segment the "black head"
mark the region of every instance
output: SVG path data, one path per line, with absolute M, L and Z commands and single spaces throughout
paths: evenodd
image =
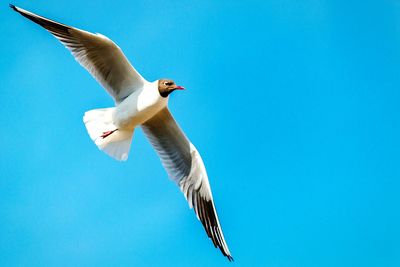
M 184 90 L 184 87 L 180 86 L 177 86 L 173 80 L 165 79 L 160 79 L 158 82 L 158 89 L 161 96 L 165 98 L 171 93 L 175 90 Z

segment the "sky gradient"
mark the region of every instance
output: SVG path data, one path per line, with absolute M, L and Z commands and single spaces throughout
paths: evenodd
M 365 1 L 281 0 L 251 1 L 133 1 L 22 0 L 12 4 L 63 23 L 93 32 L 102 33 L 116 42 L 139 72 L 150 81 L 163 77 L 171 78 L 188 90 L 171 95 L 169 106 L 177 121 L 200 152 L 206 166 L 223 231 L 235 262 L 230 264 L 212 244 L 176 186 L 168 178 L 157 156 L 139 129 L 135 133 L 129 159 L 126 163 L 117 162 L 98 150 L 86 132 L 82 117 L 86 110 L 112 106 L 114 102 L 58 41 L 43 29 L 14 12 L 4 2 L 0 8 L 0 32 L 3 39 L 0 45 L 0 115 L 2 128 L 0 134 L 0 266 L 260 266 L 283 267 L 398 267 L 400 263 L 400 3 L 396 0 Z

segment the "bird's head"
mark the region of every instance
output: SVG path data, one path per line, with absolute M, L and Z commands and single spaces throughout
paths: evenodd
M 168 97 L 169 94 L 176 90 L 184 90 L 184 87 L 180 86 L 177 86 L 173 80 L 165 79 L 160 79 L 158 82 L 158 89 L 161 96 L 165 98 Z

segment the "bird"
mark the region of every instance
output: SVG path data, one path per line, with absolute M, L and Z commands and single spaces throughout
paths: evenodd
M 178 125 L 168 108 L 168 102 L 170 94 L 177 90 L 184 90 L 185 88 L 176 84 L 172 79 L 161 79 L 151 82 L 144 79 L 131 64 L 117 44 L 107 37 L 99 33 L 93 33 L 57 22 L 10 4 L 10 8 L 39 25 L 49 32 L 65 46 L 75 58 L 113 98 L 115 103 L 115 107 L 96 109 L 85 112 L 83 120 L 89 135 L 98 148 L 114 159 L 121 161 L 127 161 L 135 128 L 140 127 L 158 155 L 168 175 L 177 185 L 184 195 L 191 209 L 193 208 L 198 219 L 202 224 L 207 235 L 213 243 L 229 261 L 234 261 L 225 240 L 217 214 L 207 173 L 202 159 L 198 151 Z

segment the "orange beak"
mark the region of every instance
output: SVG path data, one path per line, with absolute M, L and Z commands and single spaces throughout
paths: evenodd
M 185 88 L 181 86 L 177 86 L 173 89 L 178 90 L 185 90 Z

